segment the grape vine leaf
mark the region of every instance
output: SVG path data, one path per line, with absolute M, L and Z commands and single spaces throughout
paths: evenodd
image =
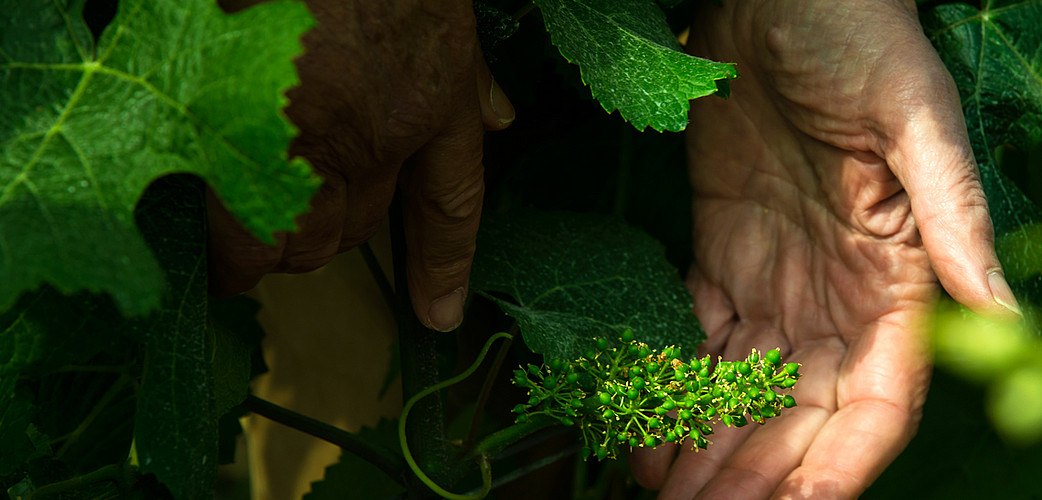
M 937 6 L 922 17 L 924 29 L 951 73 L 960 92 L 970 140 L 978 163 L 996 234 L 1000 240 L 1012 238 L 1022 244 L 999 244 L 997 249 L 1008 278 L 1023 277 L 1019 280 L 1011 279 L 1011 286 L 1018 296 L 1042 300 L 1042 281 L 1031 269 L 1037 256 L 1042 255 L 1042 240 L 1031 237 L 1032 224 L 1042 222 L 1042 211 L 1000 171 L 996 153 L 1000 147 L 1009 146 L 1028 151 L 1042 143 L 1042 29 L 1042 3 L 1019 1 L 985 1 L 982 9 L 959 3 Z
M 658 131 L 680 131 L 686 129 L 689 100 L 726 90 L 725 86 L 718 87 L 717 80 L 736 79 L 737 73 L 733 64 L 711 61 L 686 54 L 671 31 L 661 8 L 652 0 L 535 0 L 541 11 L 552 41 L 566 60 L 579 66 L 582 79 L 605 110 L 610 113 L 617 109 L 623 118 L 640 131 L 650 127 Z
M 143 344 L 145 349 L 144 362 L 134 424 L 134 449 L 141 472 L 154 474 L 177 499 L 202 498 L 212 494 L 215 484 L 218 459 L 218 416 L 213 362 L 216 350 L 207 321 L 208 315 L 205 210 L 202 186 L 192 178 L 184 176 L 168 176 L 150 187 L 139 204 L 136 215 L 142 232 L 167 274 L 168 291 L 159 310 L 144 318 L 130 321 L 129 335 Z
M 657 349 L 670 345 L 685 347 L 691 352 L 706 337 L 692 311 L 692 300 L 677 271 L 666 259 L 663 247 L 651 237 L 613 217 L 586 213 L 522 211 L 486 216 L 482 222 L 471 277 L 470 288 L 490 298 L 507 314 L 515 318 L 526 343 L 531 350 L 552 358 L 575 359 L 594 346 L 597 336 L 613 340 L 627 328 L 632 328 L 638 339 Z M 504 299 L 501 294 L 509 295 L 513 300 Z
M 303 500 L 337 500 L 345 498 L 345 493 L 352 498 L 365 499 L 387 499 L 403 493 L 405 489 L 391 478 L 379 468 L 368 461 L 345 450 L 337 462 L 327 467 L 321 480 L 312 482 L 310 491 L 303 496 Z M 393 420 L 381 419 L 375 427 L 362 427 L 356 435 L 363 442 L 388 449 L 399 449 L 397 422 Z
M 270 243 L 273 231 L 293 229 L 293 216 L 304 211 L 319 182 L 302 159 L 287 160 L 286 148 L 296 131 L 280 113 L 285 100 L 281 93 L 298 81 L 291 59 L 302 51 L 299 37 L 314 21 L 300 2 L 272 2 L 226 16 L 212 0 L 124 0 L 95 47 L 82 17 L 83 0 L 0 0 L 0 141 L 0 311 L 10 307 L 20 294 L 47 282 L 63 293 L 82 291 L 110 293 L 122 311 L 136 315 L 159 307 L 164 275 L 133 222 L 133 210 L 144 189 L 155 179 L 171 173 L 193 173 L 205 179 L 226 205 L 255 236 Z

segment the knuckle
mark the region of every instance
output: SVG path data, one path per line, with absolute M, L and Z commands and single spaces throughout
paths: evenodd
M 480 164 L 455 182 L 443 185 L 429 184 L 424 186 L 424 198 L 428 200 L 434 210 L 436 217 L 445 223 L 452 224 L 463 224 L 475 220 L 479 217 L 484 197 L 484 171 Z

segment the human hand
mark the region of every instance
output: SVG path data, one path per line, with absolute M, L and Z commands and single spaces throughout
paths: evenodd
M 211 289 L 219 295 L 237 294 L 251 288 L 267 272 L 305 272 L 322 266 L 337 254 L 365 242 L 380 226 L 397 187 L 401 190 L 405 219 L 408 279 L 414 311 L 428 327 L 447 332 L 460 323 L 484 192 L 482 157 L 483 127 L 492 131 L 508 127 L 515 113 L 502 90 L 495 84 L 478 46 L 473 7 L 469 0 L 421 1 L 307 0 L 307 4 L 317 20 L 317 26 L 303 37 L 305 52 L 296 62 L 302 85 L 288 92 L 290 103 L 284 112 L 301 131 L 290 147 L 290 155 L 306 157 L 325 181 L 311 202 L 311 210 L 298 218 L 299 231 L 278 236 L 274 246 L 260 244 L 226 211 L 212 192 L 209 196 Z M 223 0 L 222 7 L 233 12 L 260 0 Z
M 697 313 L 709 337 L 702 350 L 731 360 L 745 357 L 752 348 L 781 348 L 787 361 L 803 362 L 803 376 L 793 392 L 799 405 L 764 425 L 732 429 L 718 427 L 709 451 L 693 452 L 688 444 L 634 452 L 632 473 L 646 488 L 661 489 L 660 498 L 853 498 L 863 491 L 907 444 L 917 429 L 930 378 L 929 350 L 923 327 L 938 294 L 937 281 L 958 301 L 984 316 L 1018 319 L 1017 305 L 999 269 L 986 202 L 968 141 L 955 85 L 919 28 L 914 2 L 757 1 L 704 5 L 691 30 L 688 51 L 710 59 L 737 62 L 741 78 L 734 82 L 731 99 L 706 98 L 693 102 L 688 137 L 690 174 L 694 191 L 695 261 L 688 278 Z

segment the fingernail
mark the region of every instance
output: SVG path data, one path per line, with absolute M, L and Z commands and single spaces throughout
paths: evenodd
M 988 272 L 988 281 L 994 300 L 998 303 L 1019 316 L 1023 317 L 1023 313 L 1019 307 L 1011 289 L 1005 279 L 1001 270 L 995 269 Z
M 427 325 L 431 328 L 443 332 L 447 332 L 457 328 L 462 321 L 463 303 L 466 295 L 462 286 L 452 292 L 433 301 L 429 309 Z
M 499 122 L 504 125 L 511 123 L 516 118 L 516 113 L 513 107 L 505 93 L 496 81 L 493 79 L 489 97 L 492 110 L 499 118 Z

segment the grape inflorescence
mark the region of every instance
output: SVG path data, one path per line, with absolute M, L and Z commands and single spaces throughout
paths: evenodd
M 718 361 L 713 367 L 709 356 L 688 359 L 683 356 L 679 347 L 669 346 L 658 352 L 635 340 L 632 330 L 625 330 L 614 347 L 604 338 L 596 339 L 596 347 L 574 361 L 554 359 L 541 366 L 529 365 L 515 371 L 512 382 L 528 391 L 528 401 L 514 407 L 519 424 L 545 415 L 567 426 L 579 426 L 584 443 L 584 457 L 594 456 L 601 460 L 615 457 L 621 448 L 653 447 L 665 442 L 680 443 L 688 439 L 694 447 L 706 449 L 716 421 L 728 426 L 743 427 L 751 421 L 760 423 L 797 404 L 788 392 L 800 376 L 798 363 L 781 364 L 780 350 L 774 349 L 762 355 L 754 349 L 744 361 Z

